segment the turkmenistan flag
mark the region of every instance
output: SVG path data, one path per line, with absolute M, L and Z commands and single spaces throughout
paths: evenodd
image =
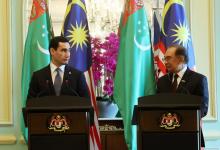
M 49 49 L 48 51 L 49 46 L 49 42 L 51 37 L 51 31 L 50 18 L 48 14 L 48 9 L 47 4 L 45 0 L 33 0 L 32 11 L 31 10 L 30 20 L 25 46 L 23 59 L 22 76 L 22 84 L 21 82 L 22 90 L 22 107 L 24 107 L 26 103 L 26 100 L 29 87 L 29 83 L 33 72 L 40 69 L 45 66 L 49 64 L 50 60 Z M 24 126 L 23 119 L 21 121 L 22 127 L 22 131 L 23 133 L 25 138 L 27 139 L 27 131 Z
M 120 30 L 120 46 L 116 71 L 114 91 L 114 97 L 116 102 L 118 106 L 123 119 L 124 127 L 125 138 L 129 149 L 136 150 L 137 148 L 137 143 L 136 126 L 131 125 L 131 122 L 133 113 L 134 105 L 136 105 L 139 97 L 154 94 L 156 90 L 154 73 L 153 54 L 151 48 L 150 38 L 149 27 L 145 10 L 143 5 L 140 1 L 132 0 L 126 0 L 124 10 L 121 21 Z

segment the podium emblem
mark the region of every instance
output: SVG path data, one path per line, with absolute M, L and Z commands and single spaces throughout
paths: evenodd
M 68 121 L 66 116 L 62 115 L 54 115 L 50 117 L 48 124 L 48 128 L 49 130 L 53 130 L 55 132 L 66 132 L 64 131 L 69 130 L 69 126 Z
M 164 113 L 161 117 L 160 123 L 160 127 L 166 129 L 171 130 L 169 129 L 174 129 L 180 127 L 180 121 L 179 117 L 180 118 L 176 113 L 172 113 L 168 112 L 169 113 Z

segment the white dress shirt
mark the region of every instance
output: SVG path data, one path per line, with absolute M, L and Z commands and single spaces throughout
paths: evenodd
M 187 65 L 185 65 L 182 70 L 181 70 L 176 74 L 178 74 L 177 83 L 177 88 L 184 74 L 187 69 Z M 172 83 L 174 79 L 174 77 L 175 73 L 174 75 L 173 73 L 173 78 Z

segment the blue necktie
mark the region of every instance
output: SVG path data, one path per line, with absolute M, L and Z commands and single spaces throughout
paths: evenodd
M 56 70 L 55 70 L 57 73 L 55 77 L 54 83 L 54 87 L 56 95 L 57 96 L 61 95 L 60 94 L 61 89 L 62 81 L 60 73 L 60 70 L 61 72 L 60 68 L 56 68 Z

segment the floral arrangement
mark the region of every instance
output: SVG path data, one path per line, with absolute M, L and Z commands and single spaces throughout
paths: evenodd
M 96 87 L 98 97 L 104 97 L 102 98 L 108 97 L 106 98 L 112 97 L 113 93 L 114 84 L 113 79 L 114 81 L 115 72 L 116 68 L 118 51 L 119 47 L 119 37 L 115 33 L 111 33 L 107 36 L 103 42 L 100 38 L 91 38 L 92 53 L 93 69 L 94 82 Z

